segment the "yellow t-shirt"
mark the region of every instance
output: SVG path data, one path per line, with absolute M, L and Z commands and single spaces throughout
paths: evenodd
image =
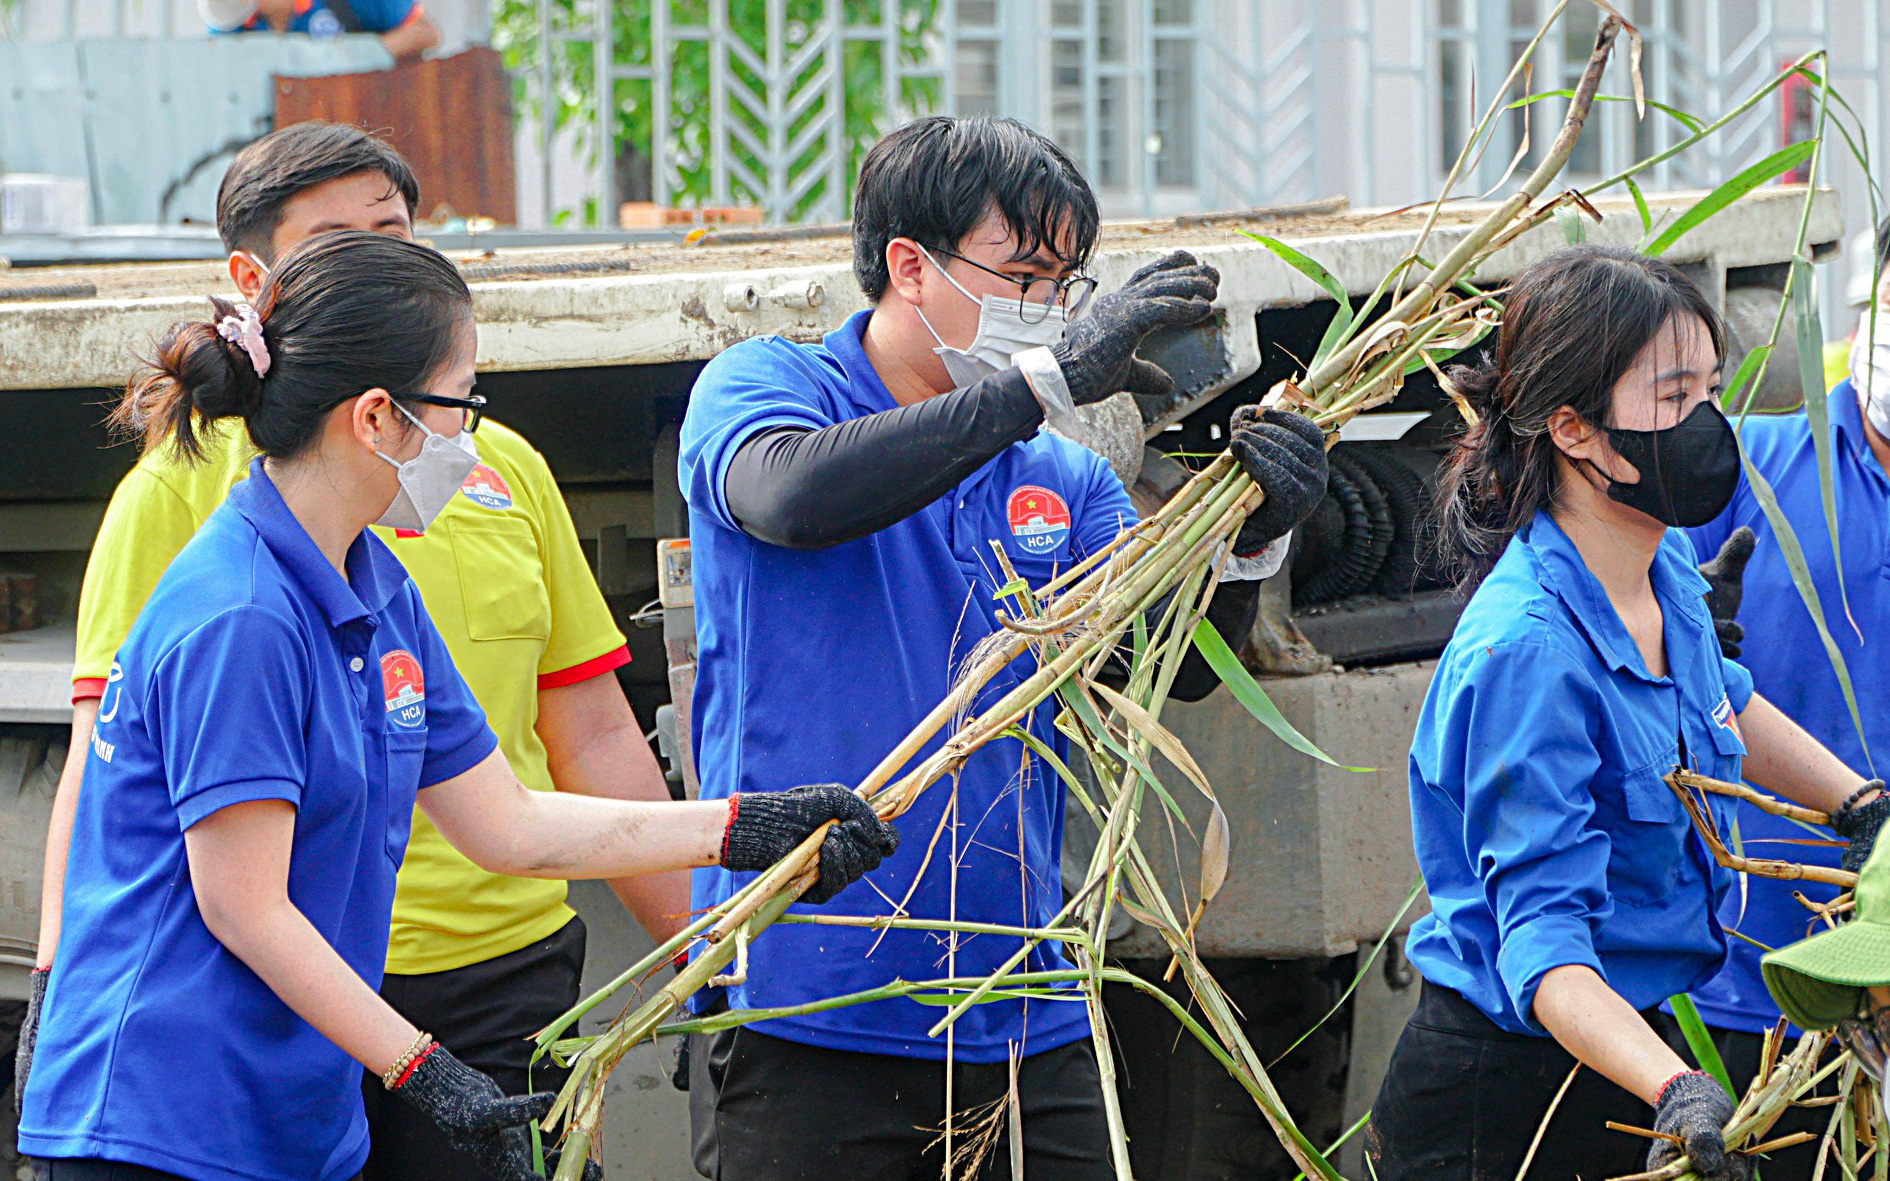
M 1824 346 L 1822 356 L 1823 375 L 1827 392 L 1849 376 L 1849 359 L 1852 341 L 1846 339 L 1827 342 Z
M 481 463 L 423 536 L 375 528 L 406 567 L 461 674 L 486 712 L 507 760 L 520 781 L 533 790 L 553 790 L 544 747 L 535 732 L 538 691 L 598 676 L 627 662 L 629 653 L 583 556 L 566 506 L 542 457 L 518 434 L 487 418 L 476 436 Z M 80 595 L 74 699 L 99 695 L 117 649 L 167 565 L 246 471 L 254 451 L 234 420 L 206 434 L 204 462 L 194 466 L 176 461 L 165 447 L 144 455 L 113 494 L 89 560 Z M 458 854 L 416 808 L 408 849 L 397 880 L 387 971 L 403 975 L 443 971 L 494 958 L 547 936 L 570 921 L 565 882 L 500 876 L 482 870 Z

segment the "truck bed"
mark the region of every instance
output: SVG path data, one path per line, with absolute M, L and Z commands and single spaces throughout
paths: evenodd
M 666 243 L 447 251 L 478 282 L 502 278 L 542 282 L 604 276 L 736 272 L 850 264 L 851 244 L 847 225 L 780 228 L 745 227 L 709 230 L 697 240 Z M 1406 229 L 1420 225 L 1424 212 L 1349 211 L 1341 198 L 1273 209 L 1152 221 L 1105 222 L 1097 253 L 1129 250 L 1225 246 L 1243 227 L 1294 241 Z M 223 261 L 96 265 L 38 267 L 10 274 L 0 272 L 0 297 L 12 286 L 91 287 L 99 300 L 116 300 L 190 296 L 229 286 Z M 1473 219 L 1473 211 L 1461 207 L 1445 210 L 1439 224 L 1454 225 Z
M 851 248 L 843 227 L 807 229 L 710 231 L 695 242 L 453 253 L 474 285 L 480 328 L 479 368 L 483 371 L 519 371 L 705 360 L 740 339 L 769 332 L 806 341 L 830 331 L 866 303 L 850 275 Z M 120 386 L 136 364 L 136 353 L 173 322 L 206 314 L 205 294 L 229 289 L 222 263 L 96 265 L 0 273 L 0 390 Z M 1343 210 L 1330 202 L 1270 216 L 1227 215 L 1106 224 L 1092 268 L 1107 290 L 1145 262 L 1176 248 L 1190 248 L 1223 271 L 1222 302 L 1234 322 L 1262 309 L 1303 305 L 1330 296 L 1238 231 L 1248 228 L 1292 242 L 1324 264 L 1354 295 L 1366 294 L 1415 241 L 1427 211 Z M 1711 260 L 1710 285 L 1722 286 L 1727 268 L 1769 265 L 1789 254 L 1803 188 L 1775 185 L 1756 193 L 1682 238 L 1667 256 L 1681 262 Z M 1483 280 L 1500 280 L 1564 239 L 1552 222 L 1518 241 L 1485 266 Z M 1630 200 L 1597 200 L 1604 221 L 1587 225 L 1589 240 L 1634 243 L 1644 232 Z M 1489 209 L 1464 202 L 1443 210 L 1425 253 L 1439 256 Z M 1810 242 L 1823 247 L 1842 234 L 1835 192 L 1814 201 Z M 1699 195 L 1675 192 L 1650 198 L 1654 217 L 1672 219 Z M 69 291 L 63 298 L 6 299 L 7 289 L 27 286 Z

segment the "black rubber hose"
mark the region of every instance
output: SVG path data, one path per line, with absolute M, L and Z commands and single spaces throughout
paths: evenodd
M 1346 457 L 1365 471 L 1383 492 L 1394 530 L 1383 564 L 1369 588 L 1372 593 L 1397 598 L 1408 598 L 1417 587 L 1419 552 L 1428 501 L 1422 478 L 1383 444 L 1340 444 L 1333 452 L 1344 452 Z
M 1297 588 L 1320 577 L 1333 565 L 1344 548 L 1347 523 L 1347 512 L 1340 499 L 1333 494 L 1329 480 L 1328 491 L 1310 516 L 1295 528 L 1291 554 L 1291 579 L 1298 599 Z
M 1337 502 L 1344 516 L 1344 530 L 1336 550 L 1332 551 L 1323 569 L 1301 582 L 1297 562 L 1294 571 L 1293 604 L 1297 608 L 1333 602 L 1366 591 L 1382 566 L 1395 529 L 1382 491 L 1366 471 L 1336 451 L 1330 456 L 1328 498 Z

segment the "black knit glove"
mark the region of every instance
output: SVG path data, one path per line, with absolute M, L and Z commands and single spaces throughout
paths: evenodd
M 458 1060 L 444 1046 L 434 1045 L 394 1091 L 434 1120 L 454 1148 L 472 1157 L 488 1176 L 504 1181 L 536 1181 L 527 1125 L 544 1117 L 557 1098 L 551 1091 L 508 1098 L 490 1077 Z M 602 1181 L 602 1170 L 595 1162 L 586 1161 L 584 1181 Z M 547 1153 L 547 1172 L 551 1171 L 555 1153 Z
M 50 972 L 50 968 L 35 968 L 29 975 L 29 993 L 26 1012 L 19 1033 L 14 1066 L 14 1091 L 16 1124 L 22 1115 L 23 1101 L 34 1053 L 41 1010 Z
M 1322 429 L 1302 414 L 1275 409 L 1261 411 L 1247 404 L 1236 409 L 1230 421 L 1230 449 L 1250 478 L 1265 491 L 1265 501 L 1244 523 L 1233 543 L 1236 556 L 1251 556 L 1285 534 L 1312 513 L 1327 492 L 1328 462 Z
M 1722 653 L 1728 659 L 1737 659 L 1741 654 L 1744 631 L 1736 619 L 1742 600 L 1744 570 L 1754 550 L 1755 536 L 1751 528 L 1742 525 L 1729 536 L 1714 558 L 1698 567 L 1710 586 L 1705 598 L 1712 617 Z
M 1092 404 L 1121 391 L 1159 396 L 1173 389 L 1173 381 L 1163 369 L 1134 355 L 1137 347 L 1156 330 L 1194 325 L 1208 318 L 1218 291 L 1219 273 L 1214 267 L 1202 264 L 1186 251 L 1177 251 L 1136 271 L 1122 288 L 1095 300 L 1092 310 L 1071 323 L 1062 339 L 1050 347 L 1062 370 L 1072 401 L 1077 405 Z
M 800 899 L 811 904 L 825 903 L 847 885 L 872 870 L 897 849 L 900 837 L 892 825 L 882 820 L 858 794 L 837 783 L 801 786 L 778 792 L 741 793 L 732 797 L 729 819 L 723 841 L 721 864 L 731 870 L 762 870 L 772 867 L 825 821 L 836 821 L 820 845 L 820 878 Z
M 1654 1131 L 1679 1135 L 1682 1145 L 1663 1139 L 1654 1141 L 1645 1161 L 1650 1172 L 1686 1155 L 1693 1173 L 1704 1181 L 1751 1181 L 1752 1158 L 1727 1154 L 1722 1130 L 1735 1111 L 1734 1102 L 1723 1086 L 1705 1072 L 1695 1071 L 1677 1075 L 1667 1081 L 1658 1099 Z
M 1841 807 L 1832 817 L 1832 829 L 1848 842 L 1841 856 L 1841 868 L 1848 872 L 1859 873 L 1870 856 L 1879 832 L 1890 813 L 1890 793 L 1886 793 L 1884 781 L 1878 778 L 1867 783 L 1859 794 L 1867 794 L 1867 789 L 1876 788 L 1880 793 L 1868 803 Z

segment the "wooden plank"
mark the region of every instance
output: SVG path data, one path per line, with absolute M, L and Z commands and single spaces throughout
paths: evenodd
M 480 46 L 450 57 L 403 65 L 388 71 L 299 79 L 277 78 L 275 93 L 275 127 L 312 119 L 351 123 L 384 136 L 412 163 L 421 185 L 421 216 L 432 216 L 444 206 L 459 216 L 486 216 L 506 225 L 516 223 L 511 90 L 499 53 Z

